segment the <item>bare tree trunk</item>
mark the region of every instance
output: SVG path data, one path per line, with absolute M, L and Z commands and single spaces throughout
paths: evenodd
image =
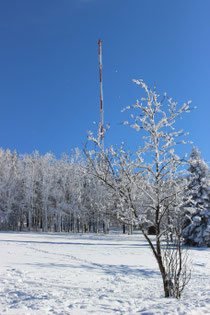
M 109 221 L 106 217 L 103 222 L 103 230 L 104 234 L 109 234 Z
M 78 217 L 76 222 L 77 226 L 77 231 L 79 234 L 80 230 L 80 221 Z
M 45 204 L 44 209 L 44 217 L 42 221 L 42 228 L 44 232 L 48 232 L 48 214 L 47 207 Z M 44 224 L 43 226 L 43 222 L 44 220 Z
M 89 232 L 91 232 L 92 222 L 91 223 L 91 218 L 89 218 L 88 227 L 89 225 Z
M 28 215 L 28 231 L 31 231 L 32 217 L 31 208 L 29 208 Z
M 59 212 L 57 216 L 57 232 L 61 232 L 61 212 L 59 208 Z
M 123 227 L 123 234 L 127 233 L 126 232 L 126 227 L 124 223 L 122 227 Z
M 97 216 L 96 223 L 96 233 L 100 232 L 99 231 L 99 218 Z
M 129 235 L 132 235 L 133 233 L 133 224 L 130 224 L 129 227 Z

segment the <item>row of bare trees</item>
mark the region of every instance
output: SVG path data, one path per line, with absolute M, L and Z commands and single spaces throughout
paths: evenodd
M 101 228 L 105 229 L 106 215 L 104 198 L 106 197 L 102 191 L 102 187 L 88 177 L 85 170 L 85 163 L 81 158 L 81 154 L 78 150 L 70 155 L 65 154 L 60 159 L 56 159 L 54 155 L 50 153 L 40 156 L 37 151 L 32 154 L 19 155 L 13 151 L 0 149 L 0 226 L 1 230 L 26 230 L 30 231 L 34 230 L 39 231 L 66 231 L 79 232 L 92 231 L 96 232 Z

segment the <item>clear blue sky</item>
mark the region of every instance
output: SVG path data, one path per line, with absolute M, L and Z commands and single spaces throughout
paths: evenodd
M 103 78 L 105 121 L 112 125 L 105 143 L 119 143 L 124 139 L 131 148 L 135 148 L 137 138 L 134 130 L 120 124 L 126 117 L 119 111 L 125 106 L 133 104 L 138 97 L 143 96 L 139 89 L 132 82 L 132 78 L 143 78 L 151 87 L 155 82 L 158 89 L 181 103 L 190 99 L 198 108 L 182 120 L 180 126 L 191 132 L 190 137 L 198 147 L 206 161 L 210 160 L 210 0 L 178 0 L 174 1 L 164 0 L 93 0 L 9 0 L 0 2 L 0 102 L 1 106 L 0 125 L 0 147 L 14 149 L 21 153 L 31 153 L 35 148 L 42 154 L 51 151 L 58 156 L 63 152 L 69 152 L 71 148 L 80 147 L 86 142 L 86 131 L 92 128 L 92 121 L 99 121 L 99 101 L 98 38 L 103 40 Z

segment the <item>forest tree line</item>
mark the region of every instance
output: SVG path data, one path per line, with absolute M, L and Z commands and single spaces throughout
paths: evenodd
M 81 154 L 78 149 L 71 155 L 63 154 L 61 158 L 57 159 L 52 153 L 47 153 L 42 156 L 36 151 L 31 154 L 18 155 L 16 151 L 12 152 L 9 150 L 0 149 L 0 224 L 1 230 L 29 230 L 42 231 L 46 232 L 51 231 L 81 232 L 92 231 L 97 232 L 100 224 L 104 224 L 106 215 L 104 209 L 105 198 L 99 185 L 88 177 L 85 170 L 85 163 L 81 156 Z
M 122 206 L 122 200 L 90 173 L 88 163 L 81 151 L 77 149 L 69 155 L 64 153 L 59 160 L 51 153 L 47 153 L 42 156 L 36 151 L 31 154 L 17 154 L 17 151 L 4 150 L 1 147 L 0 152 L 0 230 L 27 231 L 41 231 L 46 232 L 50 231 L 59 232 L 97 232 L 101 231 L 108 233 L 109 225 L 122 226 L 124 233 L 126 225 L 130 234 L 135 223 L 132 223 L 124 209 L 124 217 L 119 218 L 119 208 L 124 208 L 126 207 L 126 199 Z M 195 209 L 198 202 L 201 205 L 205 204 L 206 209 L 201 212 L 209 218 L 209 206 L 210 202 L 209 181 L 210 176 L 208 165 L 200 158 L 200 154 L 198 150 L 194 148 L 189 159 L 190 163 L 189 172 L 193 178 L 194 183 L 192 187 L 192 179 L 188 178 L 189 185 L 194 203 L 190 205 L 190 209 Z M 144 176 L 139 176 L 135 175 L 135 180 L 136 188 L 132 187 L 132 193 L 135 194 L 136 202 L 140 208 L 146 205 L 149 210 L 148 200 L 145 199 L 143 195 L 134 190 L 140 185 L 143 187 L 149 180 Z M 197 210 L 194 211 L 190 218 L 189 210 L 184 210 L 185 220 L 192 229 L 192 222 L 195 228 L 197 221 L 203 221 L 206 229 L 208 226 L 208 218 L 201 220 Z M 153 225 L 151 218 L 151 213 L 148 209 L 145 221 L 145 225 L 151 228 Z M 119 185 L 127 185 L 125 173 L 119 179 Z M 199 184 L 199 192 L 195 193 L 195 189 Z M 195 222 L 192 221 L 192 217 L 196 217 Z M 189 209 L 189 205 L 186 205 L 186 209 Z

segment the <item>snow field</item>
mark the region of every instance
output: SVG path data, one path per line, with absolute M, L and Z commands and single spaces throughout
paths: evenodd
M 205 314 L 210 314 L 210 249 L 190 249 L 189 253 L 192 260 L 192 278 L 181 300 L 164 298 L 161 278 L 154 258 L 148 245 L 140 234 L 126 235 L 112 234 L 108 235 L 96 234 L 54 234 L 24 233 L 5 233 L 1 232 L 0 238 L 0 315 L 43 315 L 47 314 L 68 315 L 77 315 L 94 314 L 98 315 L 111 314 L 123 314 L 127 315 L 138 314 L 190 314 L 194 315 Z

